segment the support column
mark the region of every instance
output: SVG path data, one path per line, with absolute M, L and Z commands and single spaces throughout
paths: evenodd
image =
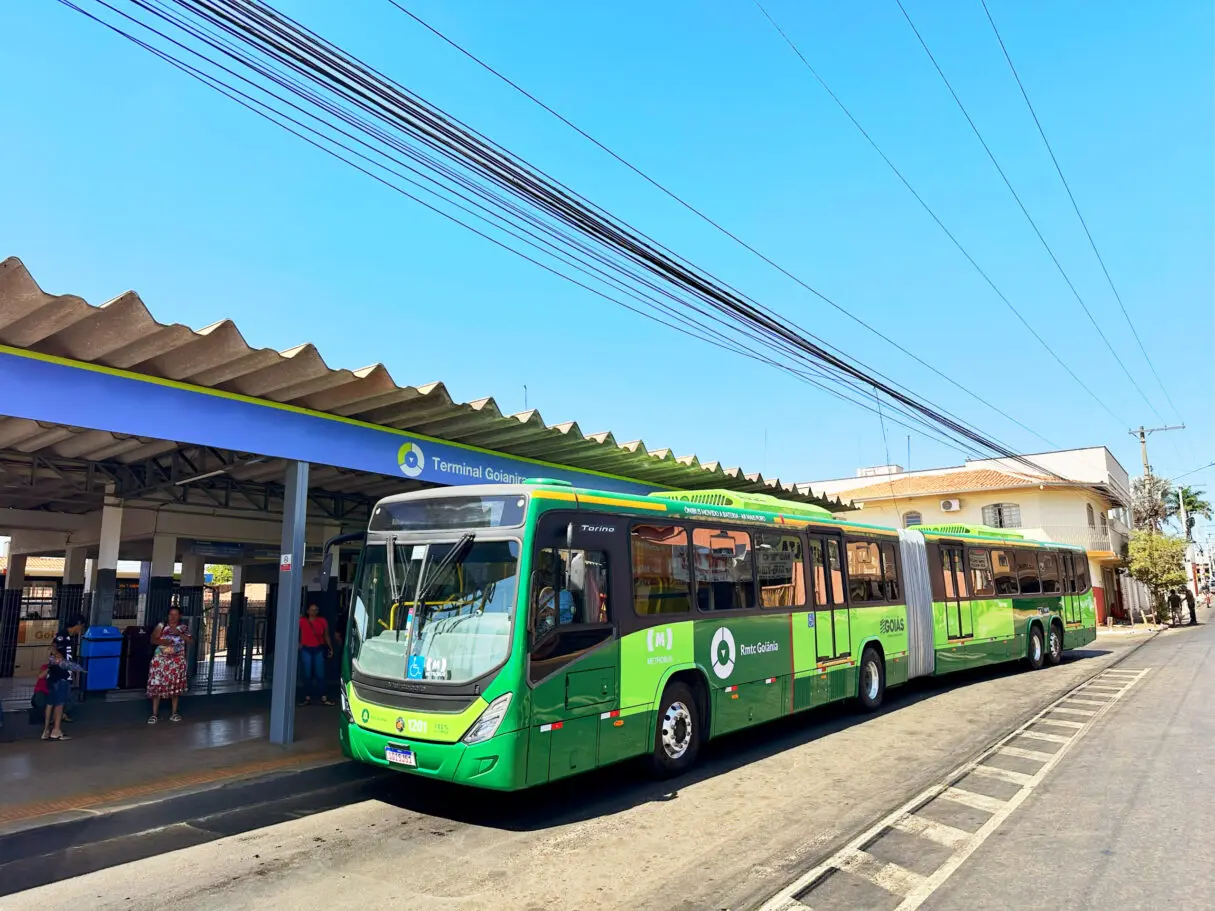
M 293 462 L 288 465 L 285 479 L 284 510 L 279 576 L 274 614 L 275 657 L 271 698 L 270 741 L 287 746 L 293 741 L 296 690 L 299 630 L 299 610 L 305 542 L 309 466 L 308 462 Z
M 26 554 L 13 554 L 10 548 L 4 588 L 9 591 L 23 591 L 28 557 Z
M 96 563 L 96 583 L 91 609 L 90 625 L 108 626 L 112 624 L 114 605 L 117 587 L 116 582 L 118 556 L 121 538 L 122 506 L 121 500 L 107 495 L 103 504 L 98 557 Z
M 172 600 L 177 549 L 177 540 L 174 535 L 154 534 L 152 544 L 152 557 L 149 566 L 146 595 L 140 620 L 141 625 L 151 626 L 166 619 Z M 145 594 L 141 574 L 141 598 Z
M 231 667 L 237 667 L 241 664 L 245 642 L 242 633 L 244 628 L 245 608 L 244 581 L 244 566 L 233 564 L 230 600 L 227 621 L 226 644 L 226 654 L 225 663 Z
M 87 617 L 88 613 L 83 604 L 84 582 L 87 552 L 83 546 L 70 546 L 65 549 L 63 578 L 56 590 L 56 606 L 58 619 L 62 622 L 68 622 L 79 614 Z
M 204 607 L 203 603 L 205 559 L 202 555 L 187 552 L 182 555 L 180 583 L 178 593 L 178 602 L 184 617 L 201 618 Z

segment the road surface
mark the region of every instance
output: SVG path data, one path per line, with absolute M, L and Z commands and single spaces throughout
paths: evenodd
M 606 770 L 533 792 L 505 796 L 440 787 L 405 776 L 391 776 L 360 789 L 354 800 L 304 796 L 286 812 L 281 805 L 192 821 L 114 843 L 31 861 L 62 881 L 0 898 L 0 908 L 314 908 L 403 904 L 430 909 L 756 908 L 897 807 L 1029 720 L 1057 698 L 1119 661 L 1140 666 L 1147 654 L 1160 672 L 1103 717 L 1032 799 L 1055 802 L 1047 817 L 1029 801 L 988 841 L 931 897 L 932 908 L 979 907 L 975 894 L 1003 907 L 1040 907 L 1047 878 L 1017 883 L 1015 870 L 992 875 L 1004 862 L 999 850 L 1025 824 L 1019 851 L 1040 852 L 1048 868 L 1057 851 L 1042 839 L 1066 839 L 1072 853 L 1081 846 L 1066 824 L 1083 819 L 1075 831 L 1108 832 L 1108 846 L 1126 855 L 1105 867 L 1107 877 L 1128 876 L 1147 833 L 1128 834 L 1102 816 L 1126 788 L 1110 777 L 1139 782 L 1145 757 L 1155 777 L 1177 775 L 1197 725 L 1172 662 L 1194 659 L 1210 628 L 1167 632 L 1131 656 L 1128 651 L 1143 641 L 1108 635 L 1055 668 L 1026 673 L 1016 666 L 924 682 L 890 693 L 884 711 L 868 717 L 833 708 L 715 741 L 693 774 L 671 783 L 652 783 L 635 765 Z M 1156 698 L 1158 680 L 1174 716 L 1146 710 L 1123 748 L 1141 762 L 1110 770 L 1100 754 L 1099 738 L 1123 725 L 1137 698 Z M 1079 906 L 1087 885 L 1055 880 L 1050 902 Z M 1171 764 L 1150 755 L 1169 724 Z M 144 858 L 73 877 L 74 873 L 129 857 L 133 843 Z M 1149 845 L 1151 863 L 1176 847 L 1167 841 Z M 1153 795 L 1143 792 L 1141 812 L 1151 814 Z M 1069 790 L 1061 790 L 1075 767 L 1084 768 Z M 989 871 L 966 881 L 981 866 Z

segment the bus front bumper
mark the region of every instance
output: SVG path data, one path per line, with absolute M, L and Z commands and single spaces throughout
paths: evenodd
M 379 766 L 435 779 L 496 790 L 512 790 L 523 786 L 527 755 L 527 731 L 517 731 L 498 734 L 483 742 L 473 745 L 415 740 L 385 735 L 365 729 L 354 723 L 344 720 L 339 731 L 343 753 L 349 758 Z M 411 749 L 417 766 L 409 766 L 388 762 L 385 751 L 390 746 Z

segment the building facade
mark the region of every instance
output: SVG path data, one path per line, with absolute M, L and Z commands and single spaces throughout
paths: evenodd
M 1018 462 L 1003 459 L 968 460 L 964 465 L 908 472 L 898 465 L 859 469 L 855 477 L 806 482 L 815 492 L 852 502 L 848 517 L 878 525 L 905 528 L 920 525 L 961 524 L 1007 528 L 1030 538 L 1082 546 L 1088 553 L 1100 620 L 1124 614 L 1118 570 L 1129 536 L 1130 483 L 1128 473 L 1107 448 L 1091 448 L 1035 454 L 1028 457 L 1042 472 L 1035 472 Z

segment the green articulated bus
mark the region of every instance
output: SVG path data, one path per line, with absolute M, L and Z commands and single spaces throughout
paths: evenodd
M 838 700 L 854 699 L 867 711 L 880 706 L 885 689 L 915 678 L 1018 659 L 1035 669 L 1096 638 L 1095 610 L 1085 551 L 986 527 L 942 526 L 896 530 L 838 520 L 824 509 L 765 496 L 719 491 L 671 492 L 639 496 L 575 488 L 556 481 L 422 491 L 383 499 L 373 510 L 359 563 L 343 662 L 341 743 L 350 758 L 438 779 L 504 791 L 529 787 L 633 757 L 648 756 L 659 774 L 676 775 L 692 765 L 704 740 Z

